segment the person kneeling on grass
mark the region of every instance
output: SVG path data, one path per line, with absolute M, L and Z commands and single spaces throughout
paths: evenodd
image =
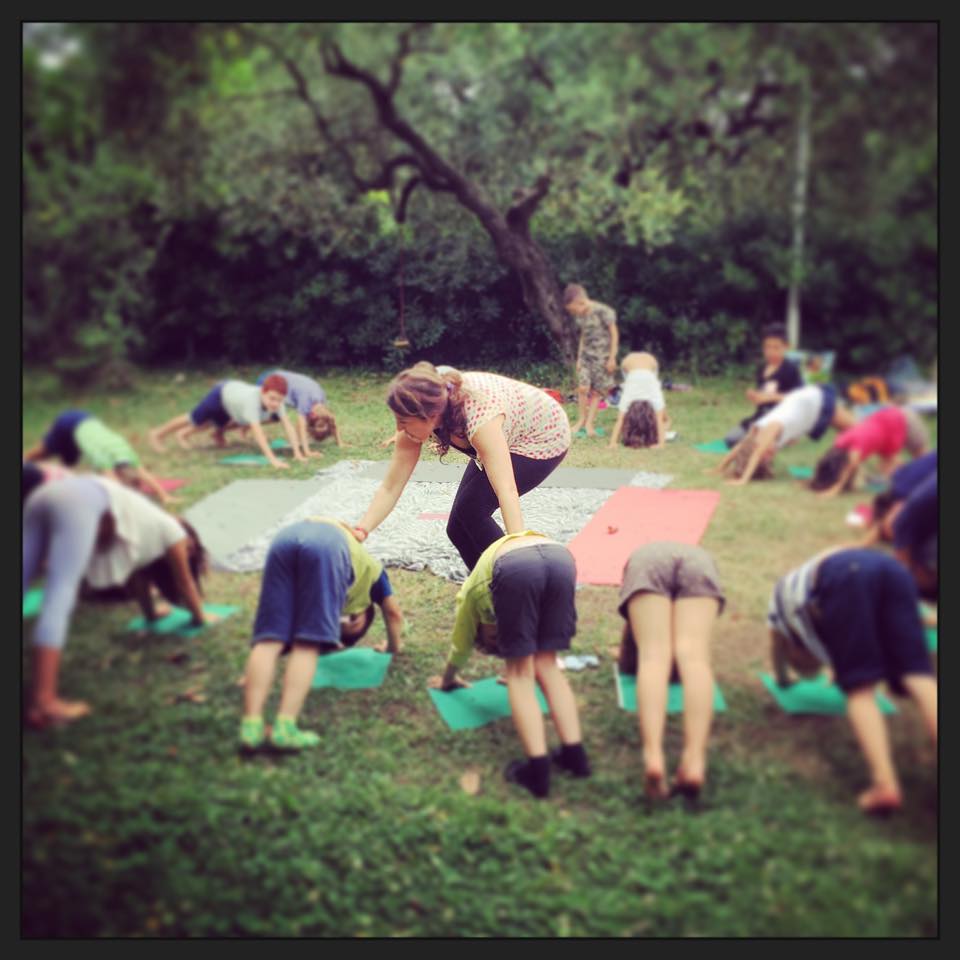
M 289 654 L 278 713 L 268 743 L 274 749 L 294 751 L 318 745 L 320 738 L 316 733 L 299 729 L 296 722 L 315 674 L 318 656 L 354 645 L 366 634 L 374 617 L 373 603 L 380 605 L 387 632 L 386 652 L 400 653 L 403 614 L 382 564 L 368 553 L 340 521 L 323 517 L 313 517 L 284 528 L 274 537 L 267 555 L 246 674 L 245 709 L 240 732 L 241 753 L 254 752 L 267 743 L 263 714 L 280 654 Z
M 714 681 L 710 658 L 710 643 L 713 626 L 725 603 L 715 563 L 709 553 L 699 546 L 670 542 L 656 542 L 635 549 L 625 564 L 618 611 L 625 620 L 618 659 L 621 674 L 636 674 L 638 715 L 643 746 L 646 795 L 654 800 L 668 795 L 663 748 L 669 682 L 673 665 L 678 668 L 684 696 L 684 749 L 671 793 L 697 797 L 705 782 L 707 745 L 712 721 Z
M 832 497 L 843 491 L 853 489 L 859 467 L 876 454 L 881 460 L 880 470 L 884 478 L 890 477 L 896 466 L 896 457 L 904 447 L 916 458 L 929 448 L 929 434 L 919 414 L 907 408 L 891 406 L 880 409 L 838 435 L 832 447 L 817 463 L 810 487 L 822 497 Z
M 27 719 L 30 726 L 39 727 L 75 720 L 91 712 L 86 702 L 61 700 L 58 691 L 60 660 L 82 579 L 92 588 L 124 587 L 136 597 L 147 620 L 156 620 L 170 611 L 155 607 L 150 588 L 156 585 L 171 603 L 181 603 L 192 612 L 194 624 L 213 623 L 219 618 L 203 612 L 199 579 L 205 567 L 203 544 L 188 523 L 167 514 L 143 495 L 109 479 L 90 475 L 78 475 L 39 485 L 27 497 L 23 504 L 22 587 L 24 594 L 35 577 L 46 568 L 42 607 L 34 633 L 33 689 Z M 24 467 L 24 486 L 35 479 L 28 476 L 31 466 Z
M 505 778 L 526 788 L 538 798 L 549 794 L 550 768 L 544 723 L 536 695 L 536 683 L 544 691 L 562 746 L 551 755 L 555 763 L 576 777 L 590 776 L 590 765 L 583 747 L 578 713 L 572 689 L 557 664 L 556 651 L 567 650 L 576 631 L 577 616 L 574 599 L 576 575 L 574 559 L 566 547 L 530 530 L 501 537 L 486 548 L 456 597 L 457 610 L 450 655 L 442 677 L 431 678 L 430 686 L 447 691 L 470 685 L 456 677 L 476 645 L 505 659 L 508 696 L 514 723 L 527 759 L 512 761 L 504 771 Z
M 867 814 L 886 814 L 902 807 L 902 798 L 884 719 L 875 698 L 878 684 L 885 680 L 896 695 L 908 695 L 917 703 L 932 740 L 937 739 L 937 687 L 918 609 L 917 587 L 907 570 L 894 558 L 873 550 L 832 548 L 784 575 L 775 586 L 768 610 L 774 673 L 780 686 L 790 685 L 789 666 L 804 676 L 815 676 L 825 667 L 831 668 L 838 686 L 847 695 L 847 713 L 871 775 L 871 786 L 859 795 L 858 805 Z
M 282 405 L 288 389 L 284 377 L 272 375 L 259 387 L 236 380 L 227 380 L 216 385 L 190 413 L 177 416 L 165 424 L 150 431 L 150 443 L 157 452 L 164 452 L 162 438 L 175 432 L 177 440 L 184 449 L 189 449 L 186 437 L 212 425 L 218 445 L 223 446 L 223 430 L 232 422 L 239 426 L 249 426 L 262 453 L 274 468 L 288 469 L 289 465 L 275 456 L 267 442 L 261 424 L 277 413 L 282 423 L 295 460 L 306 462 Z
M 41 461 L 48 457 L 58 457 L 66 466 L 74 466 L 82 457 L 88 461 L 95 471 L 106 474 L 135 489 L 144 486 L 164 504 L 176 501 L 161 486 L 154 475 L 144 467 L 130 444 L 125 438 L 88 412 L 81 410 L 67 410 L 58 415 L 42 440 L 24 454 L 24 462 Z
M 772 476 L 772 461 L 776 451 L 806 435 L 815 440 L 820 439 L 829 427 L 842 431 L 854 425 L 854 415 L 837 401 L 835 389 L 831 385 L 815 384 L 791 391 L 781 402 L 751 425 L 745 436 L 724 457 L 716 469 L 718 473 L 732 472 L 734 479 L 727 481 L 735 486 L 745 484 L 756 475 L 758 479 Z
M 621 366 L 625 378 L 618 406 L 618 416 L 608 446 L 614 450 L 622 433 L 624 445 L 631 447 L 648 447 L 661 448 L 665 447 L 667 412 L 658 373 L 658 362 L 652 354 L 645 352 L 632 352 L 623 359 Z

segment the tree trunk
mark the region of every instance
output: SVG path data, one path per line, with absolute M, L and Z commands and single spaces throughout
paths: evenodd
M 805 219 L 806 213 L 807 190 L 810 162 L 810 92 L 809 79 L 805 77 L 801 85 L 797 135 L 797 150 L 792 209 L 793 229 L 793 244 L 786 321 L 788 341 L 793 348 L 800 348 L 800 289 L 802 281 Z

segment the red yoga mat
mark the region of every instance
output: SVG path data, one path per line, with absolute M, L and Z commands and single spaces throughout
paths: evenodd
M 695 545 L 699 542 L 721 497 L 718 491 L 692 490 L 662 490 L 632 487 L 619 487 L 568 545 L 576 561 L 578 582 L 603 585 L 619 585 L 622 581 L 623 568 L 632 551 L 641 545 L 658 541 L 673 541 Z
M 162 489 L 167 492 L 172 492 L 186 485 L 187 481 L 182 479 L 172 478 L 159 478 L 158 476 L 157 480 Z M 141 482 L 139 485 L 140 489 L 149 493 L 149 489 Z

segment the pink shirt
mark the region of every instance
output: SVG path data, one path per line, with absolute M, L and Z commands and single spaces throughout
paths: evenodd
M 907 420 L 902 410 L 892 405 L 877 411 L 852 427 L 839 434 L 835 441 L 834 446 L 842 449 L 857 450 L 863 460 L 875 454 L 885 457 L 892 457 L 902 449 L 906 441 L 907 431 Z
M 571 441 L 570 424 L 563 407 L 543 390 L 526 383 L 492 373 L 466 372 L 462 374 L 465 399 L 466 435 L 469 442 L 480 427 L 501 414 L 505 416 L 503 427 L 510 452 L 536 460 L 546 460 L 560 455 L 569 449 Z

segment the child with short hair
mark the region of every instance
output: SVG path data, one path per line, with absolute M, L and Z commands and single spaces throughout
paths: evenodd
M 771 464 L 776 451 L 804 436 L 817 440 L 831 427 L 840 431 L 854 425 L 854 417 L 837 399 L 836 392 L 832 385 L 815 384 L 791 391 L 784 399 L 752 425 L 744 437 L 725 455 L 716 472 L 732 472 L 736 478 L 728 481 L 735 486 L 745 484 L 755 476 L 772 475 Z
M 931 476 L 937 476 L 937 450 L 932 450 L 897 468 L 891 476 L 889 488 L 874 496 L 870 525 L 860 546 L 868 546 L 881 541 L 891 542 L 894 536 L 893 527 L 897 517 L 911 494 Z
M 289 465 L 276 457 L 266 440 L 261 424 L 277 414 L 280 419 L 296 460 L 305 462 L 306 458 L 300 452 L 297 441 L 283 407 L 288 388 L 284 378 L 275 374 L 265 379 L 260 387 L 235 380 L 229 380 L 217 383 L 190 413 L 180 415 L 149 432 L 150 441 L 156 452 L 164 452 L 162 438 L 175 432 L 178 442 L 187 450 L 186 437 L 212 425 L 221 446 L 223 442 L 222 431 L 232 421 L 241 426 L 249 426 L 262 453 L 271 465 L 280 469 L 288 469 Z
M 725 436 L 724 440 L 728 448 L 732 448 L 742 439 L 756 421 L 780 402 L 792 391 L 804 385 L 802 373 L 795 363 L 786 357 L 788 346 L 786 328 L 781 324 L 769 324 L 762 330 L 762 344 L 763 362 L 758 365 L 755 377 L 755 388 L 748 388 L 745 393 L 748 400 L 756 405 L 755 412 L 743 420 Z
M 929 435 L 919 415 L 905 407 L 889 406 L 876 411 L 838 435 L 831 449 L 818 461 L 810 486 L 822 497 L 829 498 L 852 488 L 860 466 L 873 456 L 879 456 L 881 474 L 886 478 L 895 469 L 897 456 L 904 447 L 915 457 L 925 453 L 929 443 Z
M 789 667 L 806 677 L 818 674 L 825 666 L 831 668 L 838 686 L 847 695 L 847 713 L 871 775 L 871 786 L 858 796 L 858 806 L 867 814 L 886 814 L 901 808 L 902 798 L 883 716 L 875 699 L 878 684 L 885 680 L 896 695 L 909 695 L 917 704 L 934 743 L 937 737 L 937 686 L 920 618 L 916 585 L 902 563 L 876 550 L 829 548 L 783 576 L 775 586 L 768 609 L 774 673 L 781 687 L 790 684 Z
M 577 778 L 590 776 L 589 762 L 583 747 L 577 707 L 570 685 L 557 663 L 557 651 L 567 650 L 576 631 L 575 585 L 576 569 L 572 555 L 564 546 L 532 530 L 502 536 L 486 548 L 456 596 L 456 614 L 451 651 L 442 677 L 431 678 L 430 685 L 447 691 L 469 685 L 456 677 L 475 647 L 506 660 L 506 682 L 513 720 L 527 759 L 512 761 L 504 771 L 505 780 L 521 785 L 539 799 L 549 795 L 551 761 Z M 537 682 L 545 694 L 562 746 L 548 757 L 545 727 L 536 695 Z
M 59 414 L 41 441 L 25 453 L 23 458 L 25 462 L 38 461 L 48 457 L 58 457 L 66 466 L 73 466 L 82 458 L 86 459 L 97 472 L 110 476 L 135 489 L 142 484 L 164 504 L 172 503 L 178 498 L 171 497 L 162 487 L 155 476 L 143 465 L 130 443 L 120 434 L 106 426 L 101 420 L 85 410 L 71 409 Z
M 723 609 L 725 600 L 715 562 L 705 548 L 665 540 L 635 548 L 624 567 L 618 611 L 625 620 L 618 659 L 620 673 L 637 675 L 637 704 L 645 767 L 644 790 L 649 799 L 657 799 L 677 793 L 696 798 L 705 783 L 707 748 L 713 713 L 714 681 L 710 658 L 710 642 L 714 622 Z M 663 746 L 669 681 L 672 669 L 678 669 L 684 697 L 684 747 L 672 790 L 668 790 Z
M 240 731 L 240 752 L 253 753 L 268 743 L 262 716 L 280 654 L 289 654 L 277 717 L 269 737 L 269 746 L 282 751 L 296 751 L 318 745 L 320 738 L 316 733 L 299 729 L 296 722 L 314 677 L 318 656 L 353 645 L 366 634 L 374 617 L 373 604 L 381 607 L 387 632 L 386 651 L 400 652 L 403 615 L 382 563 L 371 556 L 341 521 L 316 515 L 286 527 L 275 536 L 268 551 L 253 632 L 252 647 L 247 664 L 244 714 Z
M 600 401 L 610 389 L 611 375 L 615 372 L 619 338 L 615 312 L 608 306 L 588 298 L 585 288 L 578 284 L 570 284 L 564 289 L 563 300 L 565 309 L 576 321 L 581 331 L 575 373 L 578 383 L 578 419 L 571 429 L 576 436 L 582 428 L 585 436 L 604 436 L 604 430 L 593 427 Z
M 665 447 L 667 413 L 661 385 L 658 374 L 659 369 L 656 357 L 647 352 L 631 352 L 624 357 L 621 367 L 625 377 L 618 406 L 618 416 L 608 445 L 609 449 L 615 449 L 622 432 L 624 445 L 631 447 L 653 447 L 659 449 Z
M 934 472 L 911 492 L 892 524 L 894 555 L 911 573 L 924 599 L 936 600 L 938 593 L 938 538 L 939 520 L 938 497 L 938 475 Z

